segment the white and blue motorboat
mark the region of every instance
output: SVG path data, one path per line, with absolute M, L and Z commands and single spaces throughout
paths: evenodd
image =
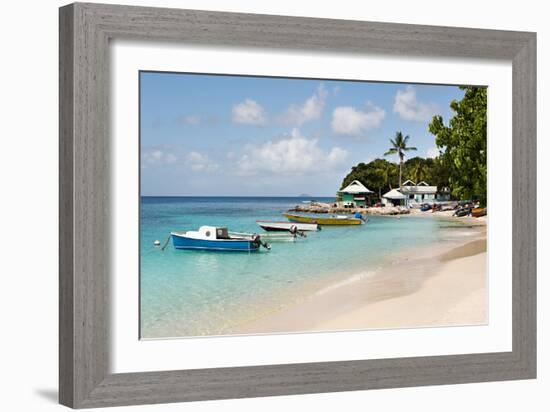
M 268 244 L 261 240 L 261 236 L 254 234 L 236 234 L 230 233 L 226 227 L 201 226 L 198 231 L 175 232 L 171 232 L 172 243 L 175 249 L 207 250 L 222 251 L 244 251 L 248 252 L 257 251 L 263 246 L 267 249 L 271 248 Z

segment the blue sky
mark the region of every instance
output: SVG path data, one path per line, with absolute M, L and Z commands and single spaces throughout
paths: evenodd
M 452 100 L 462 98 L 464 92 L 455 86 L 425 85 L 342 81 L 141 72 L 141 195 L 200 196 L 293 196 L 305 193 L 317 196 L 333 196 L 351 167 L 361 161 L 367 162 L 383 155 L 397 130 L 410 136 L 410 144 L 419 149 L 410 156 L 432 157 L 436 154 L 434 138 L 427 129 L 433 114 L 441 114 L 446 122 L 452 114 L 449 105 Z M 396 162 L 396 157 L 387 157 Z

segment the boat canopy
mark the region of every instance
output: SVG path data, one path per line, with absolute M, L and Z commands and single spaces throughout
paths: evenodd
M 221 239 L 229 239 L 229 235 L 227 227 L 202 226 L 201 226 L 198 231 L 190 231 L 186 232 L 187 236 L 198 239 L 212 240 Z

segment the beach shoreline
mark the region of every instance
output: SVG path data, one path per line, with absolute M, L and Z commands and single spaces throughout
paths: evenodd
M 481 325 L 487 322 L 486 228 L 483 221 L 472 219 L 471 236 L 457 237 L 446 243 L 427 247 L 413 247 L 388 256 L 383 265 L 373 272 L 357 273 L 314 292 L 300 301 L 293 303 L 224 331 L 224 334 L 250 334 L 335 331 L 344 330 L 471 325 Z M 471 223 L 464 220 L 465 225 Z

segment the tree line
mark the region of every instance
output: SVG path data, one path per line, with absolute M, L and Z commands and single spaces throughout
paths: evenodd
M 354 180 L 358 180 L 377 194 L 379 198 L 385 193 L 392 189 L 400 188 L 399 179 L 399 165 L 382 158 L 378 158 L 368 163 L 360 163 L 352 167 L 352 169 L 344 179 L 342 183 L 342 188 L 347 186 Z M 444 166 L 439 158 L 429 158 L 413 157 L 403 162 L 402 171 L 402 181 L 411 180 L 416 183 L 424 181 L 439 188 L 448 187 L 449 177 L 448 171 Z
M 408 145 L 409 136 L 404 136 L 402 132 L 397 132 L 384 156 L 398 155 L 399 163 L 394 163 L 382 158 L 378 158 L 368 163 L 360 163 L 354 166 L 342 181 L 342 188 L 348 185 L 354 180 L 358 180 L 377 193 L 379 197 L 393 188 L 399 188 L 404 181 L 411 180 L 417 183 L 424 181 L 439 188 L 449 187 L 453 198 L 459 200 L 479 200 L 482 204 L 486 204 L 487 186 L 487 88 L 465 86 L 460 88 L 466 92 L 461 100 L 451 102 L 450 106 L 454 114 L 446 125 L 441 115 L 434 116 L 428 127 L 430 133 L 435 136 L 435 142 L 440 154 L 434 158 L 413 157 L 405 161 L 408 152 L 416 151 L 415 147 Z

